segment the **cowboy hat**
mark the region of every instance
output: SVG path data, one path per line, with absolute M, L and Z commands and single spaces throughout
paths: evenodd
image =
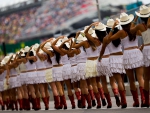
M 90 34 L 92 34 L 94 30 L 91 28 L 88 30 L 89 35 Z M 85 26 L 83 31 L 84 31 L 90 26 Z
M 140 17 L 144 18 L 148 18 L 150 15 L 150 7 L 144 6 L 146 5 L 141 5 L 139 11 L 140 12 L 135 11 L 135 14 Z
M 125 13 L 121 13 L 120 16 L 120 25 L 125 25 L 131 23 L 133 21 L 134 17 L 132 14 L 129 15 Z
M 106 26 L 109 28 L 112 28 L 115 22 L 113 19 L 108 19 L 107 22 Z M 114 26 L 116 27 L 120 26 L 118 25 Z
M 32 49 L 35 51 L 37 50 L 40 45 L 37 43 L 33 45 Z
M 43 46 L 48 50 L 53 50 L 51 47 L 51 43 L 49 42 L 48 42 Z
M 29 46 L 25 46 L 24 51 L 24 52 L 28 52 L 30 49 L 30 47 Z
M 77 38 L 77 44 L 79 42 L 86 41 L 88 39 L 80 34 L 79 35 Z
M 62 39 L 60 40 L 63 42 L 64 42 L 68 40 L 68 38 L 66 36 Z
M 5 64 L 9 61 L 10 57 L 11 56 L 5 56 L 3 60 L 2 60 Z
M 59 39 L 56 44 L 57 48 L 58 47 L 62 44 L 62 39 Z
M 40 54 L 43 54 L 44 52 L 41 48 L 39 51 Z
M 103 23 L 99 23 L 97 26 L 96 25 L 94 29 L 97 30 L 102 31 L 106 31 L 106 27 Z

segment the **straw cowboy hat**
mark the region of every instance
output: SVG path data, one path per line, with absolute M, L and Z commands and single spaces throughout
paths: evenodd
M 37 50 L 40 45 L 37 43 L 33 45 L 32 49 L 35 51 Z
M 86 41 L 88 39 L 80 34 L 79 35 L 77 38 L 77 43 L 79 43 L 83 41 Z
M 62 39 L 59 39 L 56 44 L 57 48 L 58 47 L 62 44 Z
M 120 18 L 120 25 L 125 25 L 131 23 L 133 21 L 134 17 L 132 14 L 129 15 L 125 13 L 121 13 Z
M 64 42 L 68 40 L 68 38 L 66 36 L 62 39 L 60 40 L 63 42 Z
M 115 22 L 114 19 L 108 19 L 107 22 L 106 26 L 109 28 L 112 28 Z M 118 25 L 114 26 L 116 27 L 120 26 Z
M 40 54 L 43 54 L 44 52 L 41 48 L 39 51 Z
M 5 56 L 3 60 L 2 60 L 5 65 L 9 60 L 10 58 L 10 56 Z
M 106 27 L 103 23 L 99 23 L 97 26 L 96 25 L 94 29 L 97 30 L 102 31 L 106 31 Z
M 70 44 L 67 42 L 65 43 L 68 48 L 70 48 Z
M 49 42 L 48 42 L 43 46 L 48 50 L 53 50 L 51 47 L 51 43 Z
M 29 46 L 25 46 L 24 51 L 25 52 L 29 52 L 30 48 Z
M 148 7 L 144 5 L 140 6 L 139 12 L 136 12 L 135 10 L 135 14 L 140 17 L 147 18 L 150 16 L 150 7 Z

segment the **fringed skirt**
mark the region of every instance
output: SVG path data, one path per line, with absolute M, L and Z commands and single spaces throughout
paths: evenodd
M 27 72 L 26 84 L 36 84 L 36 83 L 38 80 L 37 72 L 35 71 L 31 71 L 33 72 Z
M 52 68 L 47 69 L 45 70 L 45 74 L 46 82 L 48 83 L 53 82 L 52 72 Z
M 0 81 L 0 92 L 4 91 L 4 81 Z
M 143 56 L 142 52 L 138 49 L 133 49 L 131 50 L 124 50 L 123 57 L 123 64 L 125 69 L 132 69 L 140 67 L 144 65 Z
M 97 64 L 97 59 L 95 60 L 86 60 L 86 73 L 85 77 L 87 78 L 96 77 L 97 75 L 97 68 L 96 70 Z
M 20 73 L 20 79 L 21 85 L 25 85 L 27 80 L 27 76 L 28 78 L 27 73 Z
M 4 91 L 9 89 L 9 84 L 7 82 L 6 77 L 3 82 L 4 84 L 3 83 L 4 89 Z M 9 83 L 9 80 L 8 81 Z
M 72 76 L 71 80 L 72 84 L 74 82 L 77 82 L 79 80 L 78 77 L 78 73 L 77 64 L 76 66 L 72 66 L 71 69 L 71 78 Z
M 62 76 L 63 76 L 63 80 L 66 80 L 71 79 L 71 64 L 65 64 L 64 66 L 63 64 Z
M 37 80 L 36 82 L 37 84 L 40 83 L 38 84 L 42 83 L 46 83 L 45 72 L 45 70 L 37 70 Z
M 144 46 L 143 50 L 143 54 L 144 64 L 145 67 L 149 67 L 150 65 L 150 46 Z
M 123 64 L 123 55 L 110 55 L 109 59 L 110 67 L 112 73 L 118 73 L 122 74 L 126 72 L 125 71 Z
M 52 70 L 53 81 L 63 81 L 62 70 L 63 70 L 63 66 L 59 66 L 61 67 L 53 67 Z
M 109 58 L 101 58 L 103 59 L 99 62 L 98 60 L 97 65 L 97 70 L 98 76 L 106 76 L 110 77 L 113 76 L 110 68 Z
M 11 77 L 10 75 L 9 82 L 9 87 L 10 89 L 20 87 L 21 85 L 20 80 L 18 80 L 18 76 Z
M 86 63 L 78 63 L 77 66 L 77 73 L 78 71 L 77 76 L 77 81 L 82 80 L 80 79 L 84 80 L 87 78 L 85 78 L 86 70 Z

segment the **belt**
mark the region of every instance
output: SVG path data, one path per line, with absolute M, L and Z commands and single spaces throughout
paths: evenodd
M 76 64 L 72 65 L 71 66 L 71 67 L 76 66 L 78 65 Z
M 125 50 L 130 50 L 139 48 L 137 47 L 139 46 L 134 46 L 134 47 L 125 48 Z
M 20 73 L 26 73 L 28 71 L 23 71 Z
M 64 65 L 62 64 L 58 64 L 60 65 L 53 65 L 53 67 L 60 67 Z
M 18 75 L 12 75 L 9 77 L 16 77 Z
M 33 70 L 29 70 L 26 72 L 29 72 L 38 71 L 35 69 Z
M 109 54 L 111 55 L 123 55 L 123 53 L 121 52 L 118 52 L 114 53 Z
M 37 69 L 37 71 L 46 70 L 46 68 L 41 68 L 43 69 Z
M 96 57 L 89 57 L 86 59 L 91 60 L 95 60 L 99 57 L 98 56 Z
M 108 58 L 110 56 L 108 55 L 103 55 L 102 58 Z
M 150 42 L 149 44 L 145 44 L 144 46 L 150 46 Z

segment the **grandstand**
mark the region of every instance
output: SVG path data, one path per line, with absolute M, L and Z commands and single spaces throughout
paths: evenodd
M 42 1 L 41 5 L 27 8 L 25 10 L 19 11 L 15 11 L 11 13 L 5 11 L 4 15 L 0 14 L 1 15 L 0 20 L 0 27 L 1 39 L 4 38 L 7 43 L 14 43 L 18 40 L 42 36 L 46 34 L 47 35 L 54 34 L 57 30 L 61 30 L 66 28 L 69 30 L 71 30 L 70 25 L 86 17 L 90 18 L 93 15 L 91 14 L 96 14 L 96 8 L 94 2 L 90 0 L 78 0 L 74 1 L 70 0 L 45 0 L 47 1 Z

